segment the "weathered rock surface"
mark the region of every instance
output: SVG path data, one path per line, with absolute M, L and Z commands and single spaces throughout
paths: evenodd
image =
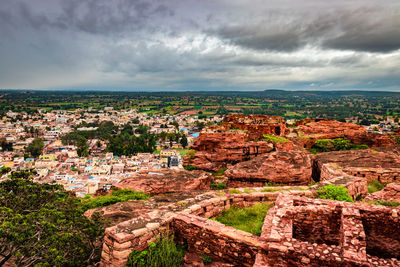
M 293 185 L 299 184 L 303 185 L 308 184 L 311 180 L 311 159 L 309 153 L 304 150 L 295 150 L 293 151 L 279 151 L 259 156 L 249 161 L 239 163 L 233 166 L 229 167 L 225 173 L 229 180 L 228 185 L 233 187 L 246 186 L 263 186 L 266 182 L 279 183 Z
M 370 194 L 366 197 L 366 200 L 371 200 L 375 201 L 379 200 L 390 201 L 399 202 L 400 204 L 400 183 L 389 183 L 385 188 L 380 191 Z
M 197 202 L 207 199 L 208 195 L 197 197 L 205 191 L 194 191 L 190 192 L 182 192 L 169 194 L 165 194 L 154 196 L 148 200 L 132 200 L 124 202 L 121 202 L 108 206 L 89 210 L 84 213 L 89 219 L 94 212 L 98 212 L 103 218 L 105 218 L 108 226 L 112 226 L 127 220 L 134 218 L 138 218 L 150 212 L 159 210 L 170 211 L 170 210 L 177 211 L 184 209 L 188 203 L 180 201 L 190 199 L 195 200 L 196 196 L 198 199 Z M 169 205 L 175 205 L 173 209 L 169 209 Z M 140 227 L 140 223 L 139 221 L 135 227 Z
M 328 164 L 335 164 L 340 171 L 352 176 L 363 177 L 369 181 L 376 180 L 386 183 L 395 181 L 400 179 L 400 146 L 393 146 L 391 147 L 378 147 L 373 149 L 346 151 L 338 151 L 322 153 L 313 156 L 313 179 L 316 181 L 329 179 L 329 177 L 323 177 L 324 167 Z
M 211 174 L 201 171 L 188 171 L 180 170 L 182 171 L 168 170 L 162 170 L 158 171 L 153 171 L 141 172 L 122 180 L 118 183 L 114 185 L 115 188 L 120 189 L 126 189 L 126 188 L 137 191 L 142 191 L 149 194 L 159 194 L 177 192 L 189 192 L 195 190 L 202 190 L 209 189 L 212 178 Z
M 223 125 L 228 126 L 239 129 L 247 130 L 250 132 L 254 132 L 263 134 L 274 135 L 284 135 L 286 130 L 286 123 L 284 117 L 261 115 L 226 115 L 223 121 Z
M 311 147 L 317 139 L 332 139 L 342 137 L 349 140 L 353 143 L 358 144 L 363 144 L 367 145 L 371 147 L 390 146 L 395 144 L 393 140 L 386 135 L 368 132 L 364 127 L 356 124 L 340 122 L 332 120 L 318 120 L 316 121 L 312 121 L 303 125 L 298 125 L 298 131 L 302 138 L 298 139 L 297 138 L 297 142 L 307 148 Z
M 194 158 L 185 157 L 184 165 L 192 165 L 199 169 L 210 171 L 215 171 L 229 163 L 235 163 L 248 160 L 258 155 L 267 153 L 273 150 L 274 148 L 273 144 L 263 141 L 255 141 L 262 136 L 262 135 L 248 133 L 247 131 L 235 131 L 223 129 L 216 130 L 214 129 L 207 129 L 202 131 L 192 146 L 192 149 L 196 151 Z
M 371 149 L 360 150 L 342 151 L 337 151 L 321 153 L 313 156 L 314 160 L 321 163 L 335 163 L 343 167 L 355 167 L 388 168 L 396 168 L 400 167 L 400 146 L 394 146 L 392 147 L 382 147 Z

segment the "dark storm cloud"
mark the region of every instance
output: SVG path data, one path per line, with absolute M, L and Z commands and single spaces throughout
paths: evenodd
M 119 33 L 125 31 L 135 31 L 145 28 L 150 31 L 151 24 L 161 18 L 173 16 L 174 11 L 164 4 L 159 2 L 152 2 L 144 0 L 84 0 L 53 1 L 58 4 L 55 8 L 51 9 L 36 5 L 36 1 L 29 2 L 17 0 L 6 8 L 0 8 L 1 17 L 5 23 L 21 23 L 29 26 L 35 29 L 43 29 L 76 30 L 96 34 Z
M 302 89 L 309 84 L 340 84 L 354 87 L 369 84 L 389 86 L 384 80 L 400 83 L 400 0 L 381 0 L 379 7 L 374 0 L 338 0 L 334 2 L 315 0 L 294 1 L 282 0 L 125 0 L 3 0 L 0 7 L 0 87 L 17 88 L 68 88 L 72 87 L 103 88 L 143 88 L 172 90 L 234 88 L 263 89 L 270 86 L 295 89 L 301 85 Z
M 400 10 L 396 9 L 392 10 L 379 8 L 373 9 L 363 9 L 365 8 L 351 12 L 343 13 L 336 22 L 336 33 L 333 31 L 333 37 L 327 36 L 323 43 L 322 42 L 323 47 L 341 50 L 368 51 L 369 52 L 388 52 L 400 49 Z
M 400 12 L 398 8 L 393 10 L 388 7 L 347 7 L 347 9 L 340 8 L 308 10 L 289 11 L 274 10 L 262 15 L 243 18 L 237 25 L 223 24 L 209 31 L 210 34 L 214 34 L 234 44 L 251 49 L 260 50 L 286 51 L 290 52 L 308 45 L 315 46 L 320 46 L 331 49 L 376 52 L 390 52 L 400 48 Z

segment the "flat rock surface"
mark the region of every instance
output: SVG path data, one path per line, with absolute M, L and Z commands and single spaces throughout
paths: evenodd
M 296 150 L 292 151 L 279 151 L 259 156 L 249 161 L 239 163 L 229 168 L 225 173 L 229 179 L 243 179 L 254 180 L 269 181 L 277 183 L 290 184 L 309 184 L 311 177 L 311 160 L 308 152 L 304 150 Z
M 335 163 L 340 166 L 345 167 L 388 168 L 400 168 L 400 150 L 399 146 L 393 146 L 391 147 L 385 147 L 370 149 L 363 150 L 341 151 L 327 152 L 318 154 L 312 157 L 320 164 L 329 163 Z
M 129 189 L 137 191 L 142 191 L 149 194 L 160 194 L 178 192 L 189 192 L 195 190 L 206 190 L 210 188 L 211 176 L 210 174 L 202 171 L 188 171 L 182 170 L 178 171 L 174 170 L 162 170 L 158 171 L 149 171 L 135 174 L 132 176 L 122 180 L 113 187 L 120 189 Z

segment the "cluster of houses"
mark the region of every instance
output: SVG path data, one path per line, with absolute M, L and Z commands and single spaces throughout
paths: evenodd
M 61 184 L 68 190 L 74 191 L 77 195 L 82 197 L 88 194 L 92 194 L 99 189 L 108 189 L 115 183 L 137 172 L 144 170 L 158 170 L 162 168 L 182 168 L 182 156 L 186 151 L 181 144 L 175 141 L 161 141 L 157 143 L 157 153 L 139 153 L 130 157 L 124 156 L 118 157 L 107 151 L 107 144 L 101 140 L 93 139 L 87 141 L 90 153 L 89 157 L 79 157 L 77 153 L 77 147 L 70 145 L 66 145 L 61 142 L 61 137 L 75 130 L 95 130 L 91 123 L 106 121 L 111 121 L 116 125 L 123 125 L 134 122 L 138 122 L 149 127 L 151 133 L 174 133 L 179 131 L 187 136 L 189 146 L 198 134 L 198 129 L 193 125 L 199 120 L 196 116 L 182 115 L 149 115 L 145 113 L 138 113 L 135 109 L 125 110 L 116 110 L 109 107 L 98 111 L 89 109 L 85 110 L 79 109 L 72 111 L 55 110 L 49 112 L 42 110 L 32 115 L 24 113 L 9 112 L 0 121 L 0 140 L 12 145 L 12 149 L 4 149 L 0 146 L 0 167 L 9 168 L 14 171 L 33 168 L 37 170 L 37 175 L 34 179 L 40 182 L 55 182 Z M 31 158 L 24 153 L 25 149 L 37 137 L 44 139 L 44 148 L 42 154 L 36 158 Z M 214 123 L 223 119 L 218 116 L 213 116 L 202 120 L 202 122 L 212 121 Z M 173 121 L 177 122 L 179 127 L 169 124 Z M 3 175 L 0 179 L 7 179 L 7 175 Z

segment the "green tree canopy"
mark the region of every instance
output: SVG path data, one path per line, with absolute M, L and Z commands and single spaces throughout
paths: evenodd
M 36 183 L 29 177 L 35 172 L 29 169 L 28 171 L 12 172 L 10 179 L 0 183 L 0 266 L 7 264 L 19 266 L 87 266 L 94 258 L 96 246 L 104 231 L 98 214 L 96 214 L 92 222 L 83 215 L 83 210 L 80 205 L 80 200 L 69 194 L 61 185 Z
M 27 154 L 28 153 L 33 157 L 37 157 L 41 155 L 43 150 L 44 144 L 43 139 L 41 138 L 35 138 L 28 146 L 26 149 Z

